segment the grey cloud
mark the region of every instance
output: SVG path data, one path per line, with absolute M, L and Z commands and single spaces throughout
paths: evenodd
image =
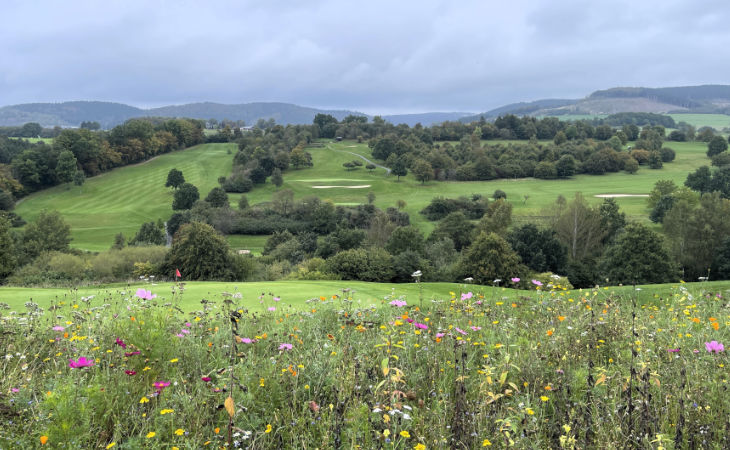
M 115 100 L 144 106 L 207 100 L 228 103 L 256 101 L 284 101 L 313 106 L 365 109 L 371 112 L 450 110 L 482 111 L 508 102 L 561 97 L 581 97 L 595 90 L 622 85 L 664 86 L 679 84 L 722 83 L 729 67 L 720 52 L 730 44 L 730 33 L 726 28 L 730 13 L 722 2 L 647 1 L 639 2 L 517 0 L 511 2 L 459 1 L 346 2 L 331 0 L 303 2 L 276 1 L 152 2 L 140 0 L 120 2 L 71 1 L 62 3 L 49 0 L 41 3 L 13 1 L 4 6 L 0 29 L 0 104 L 81 99 Z

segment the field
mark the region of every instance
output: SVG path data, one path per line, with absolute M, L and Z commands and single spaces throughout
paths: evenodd
M 593 196 L 601 194 L 647 194 L 658 179 L 671 179 L 681 186 L 689 172 L 708 162 L 705 143 L 668 143 L 677 153 L 677 159 L 660 170 L 653 170 L 643 167 L 635 174 L 617 173 L 600 176 L 578 175 L 569 180 L 505 179 L 483 182 L 430 182 L 422 184 L 409 175 L 398 181 L 380 168 L 370 172 L 363 168 L 347 172 L 341 164 L 360 157 L 372 158 L 368 145 L 345 141 L 328 143 L 323 148 L 310 148 L 314 164 L 314 168 L 286 171 L 282 189 L 291 189 L 297 198 L 313 194 L 339 205 L 352 205 L 366 202 L 368 191 L 376 195 L 375 205 L 382 208 L 394 206 L 398 200 L 404 200 L 412 222 L 428 233 L 435 224 L 426 221 L 418 212 L 435 196 L 457 197 L 476 193 L 489 196 L 497 189 L 505 191 L 514 208 L 515 221 L 535 219 L 561 195 L 569 199 L 578 191 L 596 204 L 602 200 Z M 166 220 L 171 215 L 172 191 L 164 186 L 167 173 L 173 167 L 182 170 L 187 180 L 198 186 L 203 198 L 217 183 L 217 178 L 230 172 L 232 155 L 227 154 L 228 149 L 235 150 L 234 144 L 208 144 L 161 156 L 144 164 L 123 168 L 89 179 L 81 188 L 60 186 L 31 195 L 17 206 L 17 212 L 27 220 L 33 220 L 42 209 L 57 209 L 72 226 L 73 247 L 96 251 L 109 248 L 115 234 L 122 232 L 130 239 L 144 221 Z M 618 203 L 632 220 L 646 220 L 645 198 L 640 197 L 617 198 Z M 234 249 L 251 249 L 255 254 L 262 250 L 265 237 L 231 236 L 230 241 Z M 246 194 L 252 204 L 268 201 L 277 188 L 269 183 Z M 231 205 L 236 205 L 241 194 L 233 194 L 229 196 Z
M 707 126 L 714 128 L 719 131 L 723 131 L 723 129 L 730 127 L 730 116 L 722 114 L 667 114 L 674 119 L 676 123 L 685 122 L 697 128 L 698 129 L 702 127 Z
M 227 151 L 236 152 L 235 144 L 208 144 L 163 155 L 138 165 L 123 167 L 101 175 L 87 179 L 83 186 L 58 186 L 30 195 L 17 205 L 16 212 L 28 221 L 33 221 L 42 209 L 58 210 L 72 227 L 73 247 L 94 251 L 104 250 L 110 247 L 117 233 L 122 232 L 128 240 L 132 238 L 143 222 L 166 220 L 170 217 L 173 194 L 171 189 L 164 187 L 169 169 L 176 168 L 182 171 L 186 180 L 197 186 L 203 199 L 213 187 L 218 186 L 217 177 L 230 174 L 233 155 Z
M 725 343 L 730 339 L 727 284 L 681 284 L 641 289 L 618 288 L 571 291 L 543 286 L 526 291 L 457 285 L 422 306 L 414 290 L 401 297 L 402 284 L 392 296 L 363 301 L 357 292 L 333 300 L 331 287 L 322 284 L 311 302 L 290 306 L 279 282 L 260 286 L 264 297 L 254 310 L 248 294 L 204 282 L 202 296 L 190 284 L 181 297 L 143 299 L 150 295 L 135 290 L 142 286 L 161 296 L 170 286 L 141 285 L 91 298 L 60 299 L 53 306 L 28 304 L 20 314 L 0 310 L 4 354 L 0 355 L 0 448 L 214 448 L 440 448 L 615 448 L 628 445 L 639 448 L 728 448 L 730 432 Z

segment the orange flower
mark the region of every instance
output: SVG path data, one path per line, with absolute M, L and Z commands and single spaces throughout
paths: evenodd
M 552 336 L 553 334 L 553 330 L 548 330 L 546 334 L 548 335 L 546 336 Z
M 48 440 L 48 436 L 44 435 L 40 437 L 40 441 L 41 445 L 45 445 L 46 444 Z
M 717 322 L 712 322 L 711 325 L 714 330 L 719 330 L 719 323 Z
M 563 321 L 564 321 L 566 317 L 564 316 L 558 316 L 558 320 L 562 322 Z

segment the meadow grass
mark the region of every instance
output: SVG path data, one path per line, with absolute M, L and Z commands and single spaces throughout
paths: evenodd
M 666 114 L 674 119 L 676 123 L 685 122 L 693 126 L 698 129 L 702 127 L 707 126 L 714 128 L 719 131 L 721 131 L 726 128 L 730 127 L 730 116 L 723 114 Z
M 198 301 L 193 312 L 176 308 L 175 299 L 142 299 L 132 291 L 55 304 L 52 312 L 29 303 L 22 314 L 1 309 L 0 448 L 193 448 L 218 447 L 265 448 L 474 448 L 484 446 L 526 448 L 728 448 L 730 433 L 725 344 L 729 334 L 728 296 L 711 283 L 666 286 L 668 295 L 623 289 L 505 291 L 509 295 L 493 297 L 469 286 L 419 306 L 416 294 L 389 296 L 373 306 L 357 302 L 357 294 L 333 300 L 326 291 L 300 308 L 286 305 L 274 282 L 265 290 L 265 311 L 250 311 L 245 295 L 230 290 L 214 303 Z M 193 296 L 187 288 L 182 297 Z
M 196 185 L 203 199 L 213 187 L 218 186 L 217 177 L 230 174 L 235 144 L 206 144 L 162 155 L 143 163 L 119 168 L 95 177 L 88 178 L 83 186 L 61 185 L 25 197 L 16 207 L 16 212 L 27 221 L 33 221 L 42 210 L 57 210 L 71 226 L 72 247 L 95 251 L 107 250 L 113 243 L 115 234 L 122 232 L 128 240 L 135 235 L 142 223 L 168 219 L 172 213 L 173 190 L 164 187 L 169 169 L 176 168 L 182 171 L 187 182 Z
M 285 171 L 283 187 L 279 188 L 268 182 L 246 194 L 229 194 L 230 203 L 235 208 L 241 195 L 246 195 L 252 204 L 270 201 L 273 194 L 280 189 L 291 189 L 297 198 L 313 195 L 339 205 L 365 204 L 369 192 L 376 194 L 375 205 L 384 209 L 404 199 L 412 223 L 428 233 L 436 226 L 418 213 L 436 196 L 454 197 L 478 194 L 490 197 L 497 188 L 503 190 L 513 207 L 514 222 L 538 220 L 560 195 L 570 200 L 576 192 L 582 192 L 589 202 L 597 204 L 603 200 L 594 196 L 600 194 L 648 194 L 658 179 L 669 179 L 682 186 L 687 175 L 698 167 L 709 163 L 705 143 L 666 143 L 677 152 L 675 161 L 664 165 L 662 170 L 652 170 L 643 165 L 636 174 L 614 173 L 600 176 L 579 175 L 566 180 L 504 179 L 482 182 L 419 182 L 410 174 L 398 180 L 380 167 L 371 172 L 363 168 L 347 171 L 341 164 L 357 158 L 353 153 L 372 160 L 372 153 L 366 144 L 345 141 L 341 142 L 326 142 L 324 147 L 306 149 L 312 154 L 314 168 Z M 182 170 L 187 180 L 198 186 L 203 198 L 217 183 L 217 177 L 230 173 L 232 156 L 226 150 L 235 150 L 235 144 L 207 144 L 186 150 L 164 155 L 141 165 L 123 168 L 89 179 L 83 187 L 58 186 L 29 196 L 18 205 L 16 212 L 28 220 L 33 220 L 42 209 L 57 209 L 72 226 L 73 247 L 96 251 L 109 249 L 115 234 L 121 232 L 130 239 L 144 221 L 166 220 L 171 215 L 172 191 L 164 186 L 168 170 L 175 167 Z M 646 199 L 641 197 L 617 198 L 618 205 L 633 220 L 647 221 Z M 261 252 L 265 237 L 230 237 L 233 248 Z M 319 190 L 313 186 L 341 186 Z M 369 186 L 352 189 L 343 186 Z

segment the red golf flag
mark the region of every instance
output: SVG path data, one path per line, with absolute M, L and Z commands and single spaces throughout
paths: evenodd
M 177 277 L 181 277 L 181 274 L 179 270 L 177 268 L 176 271 L 175 276 Z

